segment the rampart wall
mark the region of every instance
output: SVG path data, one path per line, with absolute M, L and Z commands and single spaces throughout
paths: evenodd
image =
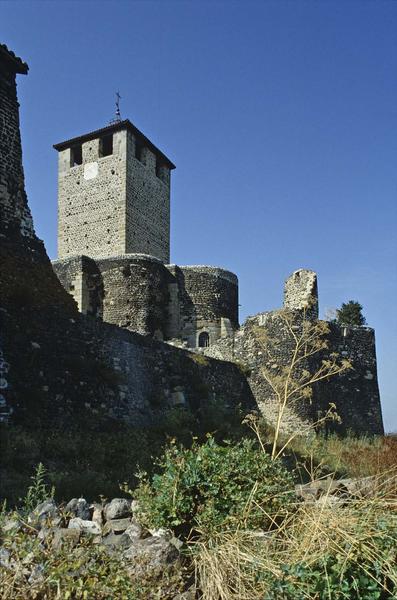
M 234 274 L 219 268 L 204 266 L 180 267 L 173 265 L 164 266 L 160 260 L 151 256 L 139 254 L 129 254 L 123 256 L 104 258 L 95 260 L 85 256 L 80 256 L 54 261 L 53 267 L 66 291 L 72 295 L 83 313 L 97 316 L 108 322 L 139 333 L 166 340 L 178 339 L 192 347 L 199 346 L 201 334 L 208 335 L 208 344 L 231 333 L 238 325 L 238 280 Z
M 332 402 L 342 422 L 331 422 L 325 425 L 326 429 L 343 432 L 350 430 L 358 433 L 383 434 L 382 414 L 378 387 L 374 330 L 366 327 L 344 327 L 329 322 L 325 338 L 328 348 L 301 363 L 301 368 L 306 368 L 312 373 L 317 371 L 323 361 L 336 352 L 339 361 L 346 359 L 351 363 L 352 368 L 319 383 L 314 386 L 312 399 L 289 403 L 283 421 L 283 430 L 288 433 L 307 430 L 308 423 L 316 421 L 324 415 Z M 283 367 L 290 365 L 295 346 L 293 337 L 279 311 L 271 311 L 248 318 L 233 337 L 221 339 L 203 351 L 208 356 L 237 363 L 246 374 L 253 394 L 265 418 L 271 423 L 276 423 L 279 406 L 266 380 L 264 373 L 265 366 L 277 376 Z M 285 302 L 284 308 L 293 319 L 293 333 L 299 334 L 304 320 L 316 320 L 314 311 L 318 305 L 316 275 L 311 271 L 300 270 L 287 279 L 285 287 Z M 272 357 L 268 356 L 266 338 L 276 342 L 272 347 Z
M 63 264 L 62 276 L 68 285 L 82 284 L 78 295 L 76 289 L 66 291 L 55 274 L 42 243 L 30 229 L 27 236 L 25 218 L 28 213 L 22 178 L 17 187 L 1 188 L 0 205 L 7 218 L 0 221 L 1 242 L 0 247 L 0 350 L 2 359 L 6 361 L 7 375 L 2 385 L 1 415 L 11 423 L 19 423 L 31 428 L 78 427 L 95 429 L 103 426 L 104 419 L 117 418 L 132 423 L 146 423 L 176 404 L 199 407 L 208 401 L 224 401 L 231 405 L 256 406 L 245 379 L 235 365 L 212 360 L 198 362 L 194 354 L 100 321 L 92 316 L 79 313 L 76 302 L 69 292 L 73 291 L 76 297 L 89 304 L 92 315 L 104 310 L 92 304 L 93 293 L 97 299 L 107 291 L 100 286 L 111 277 L 113 286 L 124 277 L 140 278 L 143 268 L 152 269 L 153 276 L 168 272 L 160 262 L 144 258 L 135 264 L 130 260 L 128 273 L 123 271 L 126 265 L 123 261 L 103 260 L 96 264 L 86 257 L 76 257 Z M 2 131 L 2 146 L 7 147 L 15 144 L 11 159 L 7 153 L 0 154 L 0 173 L 22 174 L 22 156 L 19 141 L 18 108 L 16 100 L 15 71 L 5 78 L 6 86 L 2 88 L 11 114 L 7 116 L 11 125 Z M 156 294 L 156 282 L 148 281 L 145 274 L 143 294 Z M 75 277 L 79 272 L 87 276 L 85 282 Z M 0 54 L 0 68 L 5 58 Z M 110 301 L 105 310 L 112 310 Z

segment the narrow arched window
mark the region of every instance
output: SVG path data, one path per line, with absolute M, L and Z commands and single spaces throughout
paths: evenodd
M 209 334 L 206 332 L 201 332 L 199 336 L 198 343 L 199 347 L 209 347 L 210 343 Z

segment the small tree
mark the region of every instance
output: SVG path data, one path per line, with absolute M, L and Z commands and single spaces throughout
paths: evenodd
M 357 301 L 350 300 L 350 301 L 346 303 L 342 303 L 341 308 L 337 310 L 336 322 L 341 325 L 362 326 L 366 325 L 366 320 L 362 313 L 363 306 Z
M 306 308 L 300 313 L 290 310 L 282 309 L 269 318 L 275 321 L 264 326 L 259 326 L 255 328 L 257 340 L 262 349 L 265 363 L 261 370 L 262 375 L 269 387 L 269 391 L 277 409 L 272 454 L 273 459 L 277 458 L 298 434 L 302 434 L 302 430 L 293 433 L 282 446 L 280 450 L 277 450 L 279 441 L 288 409 L 296 406 L 302 402 L 311 402 L 314 385 L 322 381 L 339 374 L 351 368 L 350 362 L 345 359 L 341 359 L 337 353 L 327 353 L 328 343 L 329 324 L 323 321 L 309 319 Z M 330 405 L 324 416 L 315 423 L 308 425 L 309 430 L 329 418 L 338 418 L 334 405 Z

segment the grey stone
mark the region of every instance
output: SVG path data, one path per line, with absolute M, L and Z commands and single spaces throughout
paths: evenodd
M 38 564 L 34 565 L 30 575 L 28 579 L 28 583 L 32 586 L 40 584 L 44 579 L 44 565 L 42 564 Z
M 375 477 L 367 476 L 369 477 L 357 478 L 350 478 L 339 480 L 339 485 L 345 489 L 347 493 L 351 496 L 360 498 L 365 497 L 371 497 L 376 494 L 378 484 Z
M 324 494 L 319 497 L 315 502 L 317 505 L 326 508 L 332 508 L 343 505 L 343 499 L 338 496 L 331 494 Z
M 88 502 L 83 498 L 74 498 L 69 501 L 65 508 L 65 512 L 69 513 L 76 517 L 78 517 L 84 520 L 89 520 L 91 516 L 91 511 Z
M 70 529 L 77 529 L 86 534 L 95 535 L 101 535 L 101 527 L 95 522 L 87 520 L 83 520 L 77 517 L 70 519 L 68 527 Z
M 196 592 L 193 588 L 191 589 L 181 593 L 179 593 L 175 596 L 174 596 L 172 600 L 195 600 L 196 598 Z
M 128 570 L 132 573 L 136 575 L 146 570 L 155 570 L 160 569 L 177 561 L 179 557 L 179 552 L 175 545 L 162 537 L 151 536 L 147 538 L 139 540 L 135 540 L 133 544 L 123 553 L 124 558 L 131 562 L 127 566 Z
M 130 547 L 134 542 L 134 541 L 127 533 L 123 533 L 118 535 L 112 532 L 109 533 L 109 534 L 102 538 L 102 544 L 113 549 L 124 550 Z
M 12 519 L 7 519 L 1 529 L 5 533 L 15 533 L 19 532 L 22 528 L 22 525 L 18 518 L 10 518 Z
M 54 531 L 57 528 L 49 527 L 41 527 L 41 528 L 37 535 L 38 539 L 42 541 L 47 539 Z
M 130 501 L 124 498 L 114 498 L 110 503 L 106 505 L 104 510 L 104 514 L 106 521 L 113 519 L 119 519 L 131 516 L 131 505 Z
M 54 531 L 52 542 L 53 549 L 59 549 L 63 544 L 74 546 L 78 543 L 80 539 L 81 531 L 79 528 L 59 528 Z
M 125 531 L 131 524 L 130 518 L 125 518 L 121 519 L 113 519 L 106 522 L 103 528 L 103 536 L 112 531 L 115 533 L 121 533 Z
M 6 548 L 0 547 L 0 567 L 7 569 L 11 569 L 10 553 Z
M 149 536 L 150 535 L 148 531 L 144 528 L 137 522 L 133 520 L 125 531 L 126 534 L 129 535 L 131 539 L 142 539 Z
M 102 505 L 97 503 L 94 503 L 90 508 L 92 511 L 92 521 L 94 521 L 98 523 L 102 528 L 102 526 L 104 522 L 103 509 Z
M 60 514 L 54 500 L 50 499 L 38 504 L 35 509 L 29 514 L 28 519 L 28 523 L 34 527 L 39 528 L 46 524 L 59 523 Z

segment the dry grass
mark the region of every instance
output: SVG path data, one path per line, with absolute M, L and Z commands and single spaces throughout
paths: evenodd
M 324 471 L 335 472 L 348 477 L 358 477 L 375 476 L 393 469 L 397 467 L 397 437 L 393 435 L 372 437 L 363 436 L 359 437 L 349 436 L 343 438 L 333 435 L 326 437 L 319 435 L 310 440 L 306 438 L 296 438 L 291 445 L 291 449 L 298 456 L 318 467 L 324 467 Z
M 202 600 L 275 600 L 279 598 L 348 598 L 353 596 L 340 592 L 347 579 L 367 578 L 369 589 L 372 584 L 380 595 L 366 595 L 365 598 L 392 597 L 397 590 L 397 529 L 396 494 L 397 469 L 374 480 L 372 497 L 336 503 L 331 496 L 324 496 L 321 502 L 305 503 L 296 506 L 296 510 L 279 525 L 266 532 L 257 532 L 237 530 L 224 532 L 210 538 L 203 536 L 193 549 L 196 577 L 202 593 Z M 326 587 L 325 596 L 315 591 L 316 578 Z M 284 580 L 288 594 L 279 593 L 275 582 Z M 337 571 L 329 572 L 329 564 L 337 565 Z M 305 570 L 306 577 L 298 576 L 300 568 Z

